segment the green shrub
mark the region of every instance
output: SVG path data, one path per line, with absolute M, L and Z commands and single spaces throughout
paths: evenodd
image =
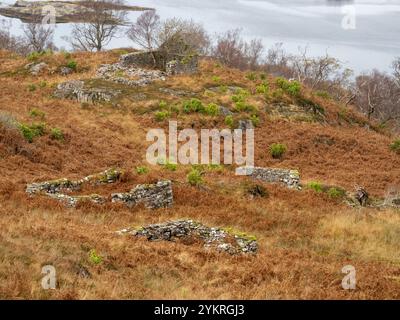
M 66 65 L 66 67 L 67 67 L 75 71 L 76 71 L 77 67 L 77 62 L 74 60 L 69 60 Z
M 32 92 L 36 90 L 36 85 L 34 84 L 29 84 L 28 87 L 28 91 Z
M 162 100 L 159 102 L 159 108 L 163 110 L 163 109 L 167 109 L 168 105 L 166 101 Z
M 212 79 L 212 81 L 216 83 L 220 83 L 221 81 L 221 77 L 217 76 L 213 76 Z
M 199 99 L 193 98 L 189 100 L 184 102 L 183 105 L 183 110 L 185 113 L 198 112 L 202 112 L 204 111 L 204 107 L 202 103 Z
M 314 191 L 319 193 L 323 192 L 323 188 L 321 183 L 320 182 L 312 181 L 307 184 L 307 188 L 314 190 Z
M 390 145 L 390 149 L 395 152 L 399 154 L 400 154 L 400 139 L 397 139 L 393 141 Z
M 252 114 L 254 115 L 251 115 L 250 119 L 254 127 L 258 127 L 260 122 L 260 120 L 258 116 L 259 115 Z
M 332 198 L 340 198 L 344 197 L 346 193 L 345 190 L 339 188 L 333 187 L 331 187 L 327 192 L 328 196 Z
M 316 96 L 326 99 L 330 99 L 331 97 L 329 93 L 325 91 L 316 91 L 315 94 Z
M 267 74 L 263 73 L 260 74 L 260 79 L 262 80 L 266 80 L 267 78 Z
M 234 126 L 234 120 L 232 115 L 227 115 L 229 116 L 226 116 L 224 121 L 226 125 L 230 127 L 231 128 L 235 127 Z
M 284 91 L 280 88 L 277 89 L 272 92 L 272 96 L 274 99 L 279 101 L 283 99 L 284 93 Z
M 193 167 L 187 176 L 187 180 L 190 185 L 194 186 L 198 186 L 202 184 L 203 184 L 203 182 L 202 175 L 200 171 L 194 168 Z
M 40 81 L 39 84 L 40 89 L 41 88 L 45 88 L 47 86 L 47 82 L 45 81 Z
M 217 105 L 214 103 L 209 103 L 204 109 L 204 113 L 211 116 L 215 116 L 219 115 L 220 110 L 218 105 Z
M 289 94 L 293 96 L 297 96 L 300 94 L 301 90 L 301 84 L 297 81 L 289 81 L 284 78 L 280 77 L 279 76 L 276 80 L 276 84 L 283 90 L 287 92 Z
M 257 74 L 254 72 L 250 72 L 246 74 L 246 78 L 251 81 L 255 81 L 257 78 Z
M 220 85 L 218 89 L 220 93 L 226 93 L 228 91 L 228 87 L 225 85 Z
M 287 151 L 287 147 L 285 144 L 277 143 L 273 143 L 269 148 L 270 153 L 271 155 L 274 159 L 278 159 L 282 157 L 286 152 Z
M 235 104 L 234 110 L 238 112 L 257 112 L 258 110 L 258 108 L 256 106 L 246 103 L 242 101 L 240 101 L 236 103 Z
M 168 111 L 158 111 L 155 113 L 155 117 L 156 121 L 160 122 L 165 120 L 166 119 L 170 117 L 170 112 Z
M 267 83 L 263 83 L 259 85 L 256 88 L 256 92 L 259 94 L 267 94 L 269 90 L 269 87 Z
M 103 259 L 101 256 L 101 255 L 98 254 L 95 249 L 93 249 L 89 251 L 89 261 L 94 264 L 98 265 L 98 264 L 102 263 Z
M 177 170 L 178 165 L 176 163 L 172 163 L 168 161 L 167 161 L 164 166 L 165 168 L 166 169 L 170 171 L 174 171 L 173 172 Z
M 27 55 L 27 59 L 30 61 L 37 61 L 40 57 L 44 55 L 44 52 L 38 52 L 34 51 L 32 52 Z
M 71 53 L 67 52 L 68 51 L 63 51 L 62 54 L 63 54 L 65 59 L 68 60 L 71 58 Z
M 147 167 L 143 166 L 138 166 L 140 167 L 136 167 L 136 173 L 140 175 L 145 174 L 146 174 L 150 171 L 149 170 Z
M 50 132 L 50 138 L 54 140 L 56 140 L 63 141 L 64 139 L 64 134 L 61 129 L 57 128 L 52 128 Z
M 31 143 L 35 137 L 42 136 L 44 135 L 45 131 L 45 124 L 39 123 L 41 124 L 34 124 L 30 125 L 22 124 L 19 125 L 19 129 L 23 136 L 27 141 Z
M 44 119 L 45 117 L 45 113 L 42 111 L 35 108 L 31 109 L 29 113 L 31 117 L 36 118 Z

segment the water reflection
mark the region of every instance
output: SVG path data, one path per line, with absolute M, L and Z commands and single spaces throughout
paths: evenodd
M 354 4 L 354 0 L 326 0 L 327 5 L 332 6 L 341 6 L 345 5 Z

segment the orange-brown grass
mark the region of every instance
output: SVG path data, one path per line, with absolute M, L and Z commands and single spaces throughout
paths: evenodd
M 13 115 L 17 121 L 27 123 L 44 121 L 48 129 L 58 127 L 65 133 L 65 141 L 52 140 L 48 133 L 28 144 L 15 130 L 1 128 L 0 136 L 0 298 L 17 299 L 178 299 L 307 299 L 400 299 L 399 255 L 397 250 L 399 217 L 395 210 L 353 209 L 323 194 L 318 194 L 310 190 L 296 191 L 265 184 L 269 197 L 251 199 L 243 187 L 252 181 L 234 175 L 233 166 L 220 170 L 205 170 L 203 187 L 191 187 L 185 180 L 190 167 L 178 165 L 176 172 L 160 166 L 148 166 L 145 161 L 146 133 L 149 128 L 168 127 L 166 122 L 159 123 L 154 120 L 152 109 L 158 100 L 166 99 L 178 105 L 185 98 L 171 97 L 156 93 L 161 86 L 190 91 L 206 102 L 220 99 L 230 103 L 229 95 L 202 96 L 207 87 L 216 86 L 211 77 L 218 75 L 222 84 L 242 86 L 252 91 L 254 84 L 241 72 L 217 66 L 212 62 L 203 63 L 200 74 L 192 77 L 178 76 L 142 89 L 152 94 L 153 103 L 146 101 L 120 108 L 105 105 L 83 106 L 78 102 L 53 99 L 51 85 L 31 91 L 27 89 L 29 84 L 44 81 L 53 84 L 73 78 L 90 78 L 99 64 L 117 61 L 118 55 L 112 52 L 95 54 L 85 53 L 72 54 L 78 64 L 78 73 L 65 77 L 50 73 L 35 77 L 20 73 L 8 73 L 27 64 L 28 60 L 0 52 L 1 90 L 0 109 Z M 354 184 L 364 185 L 373 195 L 384 196 L 387 187 L 399 184 L 400 157 L 387 148 L 392 138 L 354 123 L 334 121 L 341 108 L 331 101 L 321 100 L 329 121 L 311 123 L 281 119 L 273 121 L 259 111 L 261 122 L 256 131 L 256 165 L 298 169 L 304 181 L 319 181 L 352 189 Z M 120 182 L 104 186 L 86 187 L 78 194 L 98 192 L 103 195 L 127 191 L 137 184 L 152 182 L 162 178 L 174 180 L 174 204 L 173 208 L 149 211 L 140 206 L 132 209 L 109 203 L 103 206 L 85 203 L 72 210 L 46 197 L 28 197 L 24 191 L 27 183 L 65 177 L 73 180 L 111 167 L 120 167 L 126 172 Z M 188 217 L 210 226 L 228 227 L 256 236 L 260 247 L 258 255 L 237 256 L 207 251 L 199 244 L 153 242 L 115 235 L 116 230 Z M 56 267 L 58 283 L 56 290 L 42 290 L 41 285 L 41 266 L 51 264 Z M 346 291 L 341 288 L 342 266 L 352 264 L 357 270 L 357 291 Z M 179 121 L 200 127 L 199 120 L 213 127 L 224 127 L 223 119 L 204 116 L 179 114 Z M 272 159 L 268 151 L 269 145 L 275 142 L 287 143 L 288 151 L 281 160 Z M 45 58 L 52 67 L 63 65 L 65 58 L 62 54 Z M 33 107 L 46 113 L 43 120 L 32 118 L 29 113 Z M 94 264 L 88 254 L 93 248 L 102 258 L 101 264 Z M 140 176 L 134 168 L 147 165 L 151 171 Z M 84 266 L 91 274 L 91 278 L 82 278 L 77 273 Z M 327 137 L 333 140 L 333 144 L 324 143 Z M 262 104 L 262 97 L 251 97 Z M 140 107 L 144 108 L 142 113 L 134 112 Z

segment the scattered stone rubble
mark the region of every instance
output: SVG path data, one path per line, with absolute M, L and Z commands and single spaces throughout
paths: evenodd
M 129 86 L 145 86 L 155 81 L 166 81 L 166 73 L 160 70 L 154 70 L 138 68 L 134 66 L 127 66 L 120 62 L 113 64 L 107 64 L 101 65 L 98 69 L 96 73 L 96 77 L 105 80 Z
M 291 189 L 301 189 L 300 182 L 300 176 L 298 170 L 283 169 L 273 168 L 251 167 L 240 167 L 236 170 L 240 175 L 244 175 L 249 176 L 255 179 L 261 180 L 265 182 L 272 183 L 278 183 L 282 184 Z
M 138 185 L 128 193 L 118 193 L 112 194 L 112 202 L 120 202 L 125 203 L 128 207 L 132 207 L 141 203 L 143 203 L 146 208 L 153 209 L 163 208 L 167 207 L 171 207 L 173 203 L 173 198 L 172 185 L 171 181 L 168 180 L 164 181 L 160 181 L 155 184 L 150 184 Z
M 116 232 L 120 235 L 131 235 L 137 237 L 145 237 L 150 241 L 157 241 L 198 240 L 204 243 L 204 248 L 211 248 L 231 254 L 248 253 L 256 253 L 258 249 L 257 241 L 255 237 L 247 235 L 243 233 L 235 233 L 229 230 L 225 230 L 220 228 L 210 227 L 205 226 L 197 222 L 190 220 L 180 220 L 176 221 L 172 221 L 160 224 L 149 225 L 137 230 L 130 228 Z

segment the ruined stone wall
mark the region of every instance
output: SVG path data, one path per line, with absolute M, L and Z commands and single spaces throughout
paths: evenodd
M 173 198 L 172 185 L 171 181 L 167 180 L 168 181 L 160 181 L 155 184 L 148 184 L 138 185 L 128 193 L 118 193 L 112 194 L 112 202 L 120 202 L 124 203 L 130 207 L 143 203 L 146 208 L 153 209 L 168 207 L 172 206 L 173 202 Z
M 177 241 L 181 239 L 188 239 L 199 240 L 204 243 L 204 248 L 212 248 L 232 254 L 247 253 L 256 253 L 258 249 L 257 239 L 253 236 L 246 235 L 245 233 L 236 234 L 230 230 L 225 230 L 215 227 L 208 227 L 192 220 L 179 220 L 145 226 L 137 230 L 131 229 L 130 228 L 118 231 L 117 233 L 121 235 L 131 235 L 139 237 L 145 237 L 150 241 L 157 241 L 161 240 L 168 241 Z
M 292 189 L 301 189 L 300 182 L 300 177 L 298 171 L 294 170 L 273 168 L 249 167 L 242 167 L 237 170 L 243 175 L 249 176 L 255 179 L 261 180 L 265 182 L 272 183 L 279 183 L 284 185 Z
M 120 64 L 126 67 L 131 66 L 142 68 L 154 68 L 159 69 L 165 71 L 170 75 L 179 74 L 191 74 L 197 72 L 198 68 L 198 55 L 188 55 L 168 54 L 164 52 L 160 51 L 144 51 L 142 52 L 136 52 L 123 55 L 120 58 Z

